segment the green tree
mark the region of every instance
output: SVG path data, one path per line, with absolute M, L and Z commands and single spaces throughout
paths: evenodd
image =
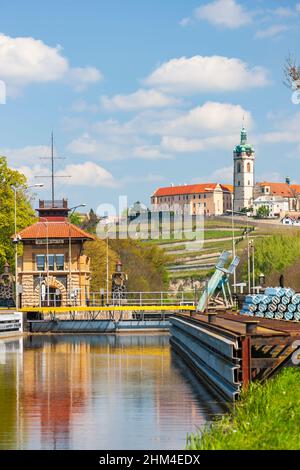
M 11 266 L 12 270 L 14 266 L 14 248 L 11 237 L 14 233 L 14 192 L 13 187 L 16 188 L 17 200 L 17 232 L 33 223 L 35 219 L 35 215 L 30 203 L 29 197 L 26 193 L 26 177 L 21 173 L 8 167 L 6 158 L 0 155 L 0 270 L 2 270 L 4 264 L 7 260 Z
M 109 280 L 111 289 L 111 274 L 115 271 L 116 263 L 120 259 L 123 264 L 123 271 L 127 273 L 128 277 L 128 282 L 127 286 L 129 291 L 157 291 L 164 290 L 168 284 L 168 275 L 165 267 L 166 263 L 166 257 L 162 249 L 156 246 L 150 246 L 134 240 L 128 239 L 117 239 L 115 240 L 109 240 Z M 97 240 L 85 243 L 85 253 L 90 257 L 91 267 L 91 292 L 99 291 L 100 288 L 106 288 L 106 240 L 95 239 Z
M 73 224 L 77 226 L 81 227 L 82 223 L 82 220 L 79 214 L 75 212 L 74 212 L 69 215 L 69 221 Z
M 268 218 L 270 213 L 269 207 L 265 205 L 263 205 L 259 207 L 256 213 L 256 217 L 261 219 L 266 218 Z
M 89 213 L 86 218 L 81 225 L 82 229 L 83 229 L 89 232 L 89 233 L 96 234 L 96 231 L 97 225 L 100 219 L 94 211 L 93 209 L 90 209 Z

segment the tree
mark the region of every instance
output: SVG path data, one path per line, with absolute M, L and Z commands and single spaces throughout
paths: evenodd
M 75 212 L 74 212 L 69 215 L 69 221 L 73 224 L 77 226 L 81 227 L 82 223 L 82 220 L 79 214 Z
M 295 90 L 300 90 L 300 68 L 296 63 L 295 59 L 291 56 L 289 56 L 286 61 L 284 69 L 285 80 L 284 82 L 286 86 Z
M 11 237 L 14 233 L 14 192 L 13 187 L 16 188 L 17 200 L 17 231 L 18 231 L 32 224 L 35 219 L 35 215 L 30 203 L 30 199 L 26 193 L 26 177 L 21 173 L 8 167 L 6 158 L 0 155 L 0 270 L 2 270 L 5 262 L 8 261 L 12 270 L 14 266 L 14 248 Z
M 98 224 L 100 220 L 100 219 L 94 211 L 95 210 L 91 209 L 90 210 L 85 220 L 82 222 L 81 227 L 85 230 L 89 232 L 89 233 L 96 234 L 97 223 Z
M 269 217 L 270 213 L 269 207 L 265 205 L 263 205 L 259 207 L 256 213 L 256 217 L 261 219 Z
M 111 274 L 115 271 L 116 263 L 120 259 L 123 264 L 123 271 L 128 274 L 128 281 L 127 286 L 129 291 L 133 292 L 144 291 L 160 291 L 165 290 L 168 284 L 168 275 L 165 267 L 167 259 L 163 251 L 159 247 L 144 244 L 141 242 L 129 239 L 117 239 L 115 240 L 109 240 L 109 288 L 111 288 Z M 106 289 L 106 240 L 97 239 L 94 241 L 90 241 L 85 244 L 85 253 L 90 257 L 91 263 L 91 292 L 99 291 L 100 287 Z

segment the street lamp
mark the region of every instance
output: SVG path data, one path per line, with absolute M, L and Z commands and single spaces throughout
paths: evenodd
M 18 290 L 19 290 L 18 283 L 18 244 L 21 239 L 20 235 L 17 234 L 17 194 L 18 188 L 15 186 L 11 186 L 14 192 L 14 227 L 15 237 L 13 241 L 15 245 L 15 299 L 16 311 L 19 307 L 19 303 Z M 31 185 L 26 188 L 26 189 L 35 188 L 40 188 L 44 186 L 44 184 L 42 183 L 36 183 L 38 184 Z
M 72 301 L 72 246 L 71 237 L 71 233 L 70 231 L 71 227 L 69 224 L 69 302 L 71 305 Z M 83 203 L 70 208 L 70 211 L 72 211 L 70 215 L 74 214 L 75 210 L 81 207 L 86 207 L 86 205 L 87 204 Z M 80 291 L 80 296 L 82 299 L 82 295 Z
M 107 306 L 109 303 L 109 242 L 108 244 L 109 236 L 109 230 L 114 226 L 114 222 L 109 223 L 108 220 L 105 220 L 106 234 L 106 300 Z
M 86 207 L 86 204 L 80 204 L 75 206 L 70 208 L 69 210 L 72 211 L 71 214 L 72 215 L 76 210 L 77 209 L 81 207 Z

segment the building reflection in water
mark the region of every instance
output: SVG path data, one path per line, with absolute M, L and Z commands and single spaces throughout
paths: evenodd
M 3 353 L 0 347 L 0 409 L 1 413 L 0 436 L 1 448 L 68 449 L 153 449 L 184 448 L 186 433 L 196 430 L 217 414 L 224 413 L 224 406 L 216 400 L 203 384 L 199 382 L 178 355 L 170 349 L 168 335 L 164 334 L 142 335 L 37 335 L 18 340 L 19 347 L 8 354 L 6 345 Z

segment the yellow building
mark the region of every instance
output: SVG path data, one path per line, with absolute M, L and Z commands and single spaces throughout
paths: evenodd
M 157 189 L 151 197 L 151 206 L 153 212 L 164 212 L 185 213 L 189 215 L 196 215 L 201 214 L 208 216 L 220 215 L 231 209 L 232 205 L 232 186 L 215 183 L 206 183 L 202 184 L 198 184 L 163 187 Z
M 85 305 L 89 297 L 90 277 L 90 265 L 89 258 L 84 254 L 83 249 L 85 241 L 93 239 L 92 235 L 69 222 L 68 217 L 69 212 L 67 200 L 60 201 L 40 201 L 38 210 L 39 220 L 32 225 L 24 229 L 17 234 L 23 245 L 23 256 L 19 258 L 18 269 L 18 282 L 21 287 L 20 300 L 21 307 L 47 306 Z

